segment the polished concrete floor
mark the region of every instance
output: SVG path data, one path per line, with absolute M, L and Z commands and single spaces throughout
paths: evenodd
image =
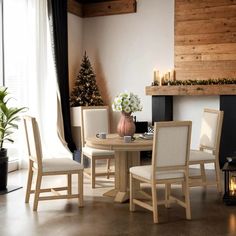
M 206 193 L 201 187 L 191 188 L 191 200 L 192 220 L 186 220 L 184 208 L 174 205 L 169 209 L 165 209 L 162 205 L 159 209 L 160 224 L 153 224 L 151 212 L 138 207 L 136 212 L 129 212 L 129 203 L 120 204 L 115 202 L 110 198 L 101 196 L 103 193 L 111 188 L 114 184 L 112 180 L 101 179 L 101 185 L 98 185 L 93 191 L 90 187 L 88 179 L 85 178 L 84 184 L 85 194 L 85 204 L 83 208 L 78 208 L 76 199 L 39 202 L 38 212 L 32 212 L 32 198 L 29 205 L 24 203 L 24 196 L 25 188 L 4 195 L 0 195 L 0 236 L 10 236 L 14 235 L 31 236 L 37 235 L 52 236 L 71 236 L 78 235 L 95 236 L 97 235 L 102 236 L 111 235 L 122 236 L 131 235 L 136 236 L 140 235 L 181 236 L 211 236 L 236 235 L 236 206 L 226 206 L 222 201 L 222 196 L 218 195 L 215 187 L 208 188 Z M 24 186 L 26 181 L 26 175 L 25 171 L 18 171 L 9 174 L 9 178 L 8 185 Z M 43 185 L 47 185 L 52 182 L 56 184 L 63 182 L 62 178 L 47 177 Z M 176 186 L 174 190 L 177 193 L 180 189 Z M 160 189 L 160 195 L 163 195 L 163 189 Z M 73 182 L 77 182 L 75 178 Z

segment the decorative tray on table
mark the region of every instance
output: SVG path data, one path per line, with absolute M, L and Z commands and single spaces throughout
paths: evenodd
M 236 156 L 230 156 L 232 157 L 228 157 L 226 158 L 228 163 L 231 165 L 236 165 Z
M 143 139 L 147 139 L 148 140 L 153 139 L 153 133 L 147 132 L 146 132 L 142 134 L 141 133 L 139 137 Z

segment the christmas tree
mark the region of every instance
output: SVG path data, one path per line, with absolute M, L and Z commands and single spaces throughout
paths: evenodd
M 101 96 L 99 92 L 98 87 L 96 83 L 96 77 L 94 73 L 90 62 L 88 57 L 85 51 L 85 53 L 82 60 L 81 68 L 75 82 L 75 85 L 71 93 L 70 99 L 70 103 L 72 107 L 77 106 L 97 106 L 102 105 L 104 104 Z

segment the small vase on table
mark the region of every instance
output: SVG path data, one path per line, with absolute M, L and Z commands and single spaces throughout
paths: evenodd
M 136 128 L 133 120 L 133 116 L 130 115 L 134 112 L 141 111 L 142 111 L 142 106 L 140 100 L 138 96 L 130 92 L 123 92 L 118 95 L 115 98 L 112 104 L 112 109 L 117 112 L 121 112 L 121 115 L 117 128 L 118 135 L 122 137 L 127 136 L 133 136 L 135 132 Z
M 136 127 L 135 126 L 133 119 L 133 116 L 131 116 L 131 113 L 128 113 L 122 112 L 121 115 L 117 128 L 117 131 L 120 137 L 129 136 L 133 136 L 135 132 Z

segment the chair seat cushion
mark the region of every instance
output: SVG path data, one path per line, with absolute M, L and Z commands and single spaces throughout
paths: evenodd
M 70 171 L 75 170 L 83 170 L 83 165 L 79 164 L 79 163 L 68 158 L 53 158 L 51 159 L 43 159 L 42 162 L 42 168 L 44 173 L 49 172 Z
M 203 151 L 197 150 L 191 150 L 190 153 L 189 161 L 191 162 L 192 161 L 206 160 L 205 161 L 215 160 L 215 155 L 214 155 L 211 153 Z
M 134 174 L 146 179 L 151 180 L 152 170 L 152 166 L 150 165 L 147 165 L 143 166 L 135 166 L 130 168 L 130 173 Z M 183 178 L 184 176 L 184 171 L 180 170 L 175 170 L 171 171 L 160 171 L 156 172 L 156 180 L 160 180 L 178 178 Z
M 114 155 L 114 151 L 110 150 L 105 150 L 93 148 L 88 147 L 84 147 L 82 148 L 82 152 L 84 155 L 93 156 L 109 156 Z

